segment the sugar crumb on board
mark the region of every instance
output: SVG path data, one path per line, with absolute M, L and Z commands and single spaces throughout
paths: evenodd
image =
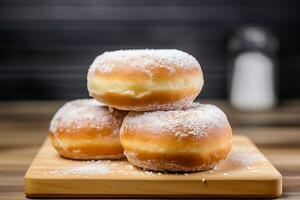
M 125 160 L 122 164 L 120 169 L 119 161 L 116 162 L 107 160 L 99 161 L 90 161 L 75 161 L 75 165 L 64 168 L 60 168 L 49 171 L 45 174 L 56 176 L 62 176 L 73 175 L 77 177 L 85 177 L 93 175 L 96 176 L 100 176 L 108 174 L 113 174 L 118 175 L 122 174 L 126 176 L 130 175 L 153 176 L 159 176 L 164 175 L 169 173 L 165 172 L 157 172 L 149 170 L 142 170 L 135 167 L 129 163 L 128 164 Z M 264 168 L 268 167 L 264 160 L 266 160 L 263 155 L 258 155 L 254 152 L 250 152 L 239 149 L 234 148 L 228 158 L 228 161 L 243 166 L 242 170 L 246 170 L 255 173 L 259 173 L 261 168 Z M 224 176 L 228 176 L 230 173 L 227 171 L 223 171 L 223 165 L 227 163 L 225 161 L 222 165 L 218 166 L 213 169 L 203 172 L 209 174 L 221 174 Z M 173 175 L 178 175 L 189 176 L 191 173 L 170 173 Z
M 88 161 L 71 167 L 69 167 L 62 169 L 56 169 L 49 172 L 50 175 L 64 176 L 65 175 L 73 175 L 78 176 L 85 175 L 83 176 L 90 175 L 95 175 L 95 176 L 107 174 L 111 172 L 111 168 L 106 163 L 111 161 Z

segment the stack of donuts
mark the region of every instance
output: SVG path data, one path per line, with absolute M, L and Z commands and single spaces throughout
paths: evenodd
M 143 50 L 122 50 L 106 52 L 97 57 L 90 67 L 87 77 L 87 83 L 89 94 L 93 99 L 76 100 L 67 103 L 59 109 L 51 121 L 49 130 L 53 146 L 63 157 L 82 160 L 111 159 L 121 159 L 125 157 L 133 165 L 143 169 L 158 171 L 200 171 L 213 168 L 227 158 L 232 145 L 232 134 L 230 125 L 224 112 L 213 105 L 201 104 L 193 102 L 201 91 L 204 81 L 200 65 L 194 57 L 182 51 L 176 50 L 158 50 L 147 49 Z

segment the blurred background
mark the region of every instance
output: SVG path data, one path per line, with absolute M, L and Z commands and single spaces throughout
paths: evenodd
M 96 56 L 108 50 L 146 48 L 173 48 L 185 51 L 193 55 L 201 64 L 205 79 L 204 87 L 198 98 L 199 101 L 215 104 L 225 111 L 236 135 L 245 135 L 251 139 L 283 175 L 283 184 L 284 198 L 300 199 L 300 44 L 300 1 L 290 0 L 134 0 L 0 0 L 0 196 L 4 199 L 23 199 L 23 176 L 48 133 L 49 123 L 55 112 L 68 100 L 88 97 L 86 86 L 86 75 L 89 67 Z
M 43 0 L 1 0 L 0 5 L 0 100 L 34 100 L 71 99 L 88 97 L 86 86 L 86 74 L 89 66 L 96 56 L 108 50 L 142 48 L 176 48 L 187 52 L 195 56 L 199 61 L 204 71 L 205 85 L 199 99 L 224 99 L 229 98 L 232 87 L 231 82 L 234 72 L 234 64 L 240 51 L 259 51 L 267 54 L 272 50 L 270 58 L 272 71 L 274 65 L 274 75 L 275 83 L 269 83 L 277 89 L 274 93 L 276 99 L 282 100 L 300 98 L 300 59 L 300 53 L 299 49 L 300 41 L 300 17 L 299 13 L 300 5 L 299 1 L 285 0 L 253 0 L 249 1 L 229 0 L 146 0 Z M 257 49 L 247 44 L 234 50 L 230 45 L 230 39 L 235 38 L 237 33 L 243 27 L 257 27 L 269 32 L 273 36 L 262 36 L 266 38 L 259 41 L 259 34 L 265 33 L 254 33 L 254 44 L 264 46 Z M 264 43 L 271 37 L 275 38 L 275 47 L 270 47 Z M 247 41 L 247 33 L 244 33 Z

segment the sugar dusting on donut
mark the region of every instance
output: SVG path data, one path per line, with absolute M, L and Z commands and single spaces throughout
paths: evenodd
M 154 103 L 142 105 L 135 105 L 131 107 L 130 106 L 126 106 L 123 108 L 120 107 L 120 109 L 128 110 L 145 111 L 145 110 L 150 111 L 156 111 L 161 110 L 159 111 L 173 110 L 182 109 L 190 105 L 194 98 L 190 97 L 185 97 L 181 99 L 180 100 L 168 103 L 161 104 L 159 103 Z
M 211 128 L 220 128 L 229 122 L 228 121 L 226 115 L 217 107 L 213 105 L 206 104 L 202 104 L 194 103 L 187 108 L 180 110 L 160 111 L 137 113 L 139 112 L 131 112 L 125 117 L 124 122 L 127 126 L 121 128 L 135 129 L 139 129 L 141 128 L 151 130 L 151 132 L 158 134 L 161 133 L 166 132 L 175 134 L 178 137 L 183 137 L 189 135 L 193 135 L 199 137 L 206 136 L 206 131 Z
M 196 59 L 191 55 L 185 52 L 179 50 L 173 49 L 138 49 L 136 50 L 118 50 L 114 51 L 106 52 L 97 57 L 91 65 L 89 73 L 93 73 L 96 69 L 104 73 L 108 73 L 112 71 L 116 67 L 117 67 L 119 63 L 130 63 L 131 67 L 135 67 L 145 71 L 151 74 L 151 67 L 160 67 L 165 68 L 171 72 L 174 72 L 176 68 L 188 69 L 198 67 L 200 67 L 200 65 Z
M 165 162 L 157 160 L 153 160 L 149 159 L 141 160 L 137 158 L 137 154 L 131 151 L 127 152 L 125 151 L 126 156 L 127 158 L 131 158 L 130 160 L 134 165 L 139 167 L 143 169 L 143 170 L 147 170 L 147 168 L 152 168 L 152 170 L 163 172 L 165 171 L 182 172 L 189 172 L 202 171 L 210 169 L 211 169 L 216 165 L 213 163 L 209 163 L 203 164 L 197 167 L 193 168 L 185 167 L 179 164 L 177 163 L 179 162 Z M 169 170 L 164 170 L 164 169 L 168 169 Z
M 88 126 L 96 128 L 106 127 L 110 126 L 119 127 L 121 123 L 121 120 L 116 120 L 121 117 L 119 117 L 121 111 L 113 112 L 109 112 L 109 109 L 105 105 L 100 103 L 95 100 L 91 99 L 80 99 L 82 100 L 77 100 L 69 102 L 60 108 L 54 116 L 50 124 L 49 130 L 54 133 L 58 130 L 56 129 L 63 127 L 67 129 L 72 125 L 72 127 L 80 128 L 86 126 L 87 122 L 90 122 Z M 115 133 L 118 134 L 118 130 L 115 130 Z M 69 130 L 70 134 L 73 130 Z

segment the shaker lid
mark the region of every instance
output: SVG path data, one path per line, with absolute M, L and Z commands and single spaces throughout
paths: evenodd
M 268 30 L 267 29 L 262 27 L 249 26 L 247 27 L 242 27 L 237 30 L 230 39 L 229 42 L 229 48 L 231 51 L 250 50 L 256 51 L 261 50 L 269 51 L 274 52 L 278 49 L 278 41 L 276 37 Z

